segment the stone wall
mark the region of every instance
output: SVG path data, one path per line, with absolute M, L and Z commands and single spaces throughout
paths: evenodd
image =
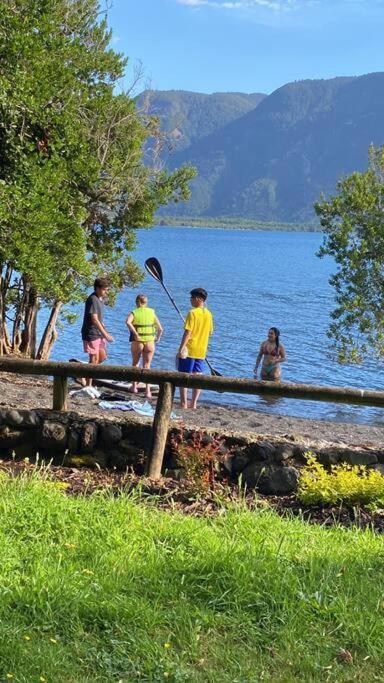
M 35 459 L 51 460 L 54 464 L 74 467 L 89 466 L 120 470 L 131 469 L 138 474 L 143 474 L 151 439 L 151 422 L 136 416 L 126 416 L 122 419 L 106 418 L 92 418 L 72 412 L 56 412 L 49 410 L 16 410 L 0 409 L 0 458 Z M 218 433 L 213 430 L 204 430 L 206 443 L 218 437 L 222 445 L 220 471 L 222 476 L 236 482 L 241 475 L 242 482 L 249 488 L 256 487 L 261 493 L 279 495 L 290 493 L 295 490 L 306 451 L 311 450 L 323 464 L 328 465 L 344 462 L 352 464 L 362 464 L 378 469 L 384 474 L 384 450 L 323 442 L 312 442 L 297 435 L 280 438 L 255 434 Z M 171 447 L 172 433 L 180 430 L 180 426 L 171 428 L 164 460 L 164 472 L 166 476 L 181 477 L 182 473 Z M 188 442 L 193 433 L 190 429 L 183 429 L 183 440 Z

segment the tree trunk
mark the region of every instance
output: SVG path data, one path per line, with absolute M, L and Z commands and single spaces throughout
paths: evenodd
M 57 319 L 63 304 L 59 301 L 57 301 L 52 308 L 49 319 L 41 339 L 39 347 L 36 356 L 37 359 L 46 360 L 48 359 L 53 346 L 56 340 L 58 335 L 57 331 L 56 326 Z
M 13 270 L 9 264 L 6 264 L 4 274 L 3 271 L 3 265 L 0 269 L 0 356 L 7 355 L 11 352 L 11 345 L 8 331 L 6 323 L 6 314 L 7 308 L 6 297 L 9 288 Z
M 21 333 L 21 342 L 19 347 L 21 354 L 34 358 L 36 354 L 36 333 L 37 323 L 38 301 L 37 292 L 35 288 L 26 283 L 27 293 L 25 307 L 25 313 L 23 321 L 24 327 Z

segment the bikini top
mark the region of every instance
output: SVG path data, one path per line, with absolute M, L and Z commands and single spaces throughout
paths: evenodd
M 277 351 L 275 346 L 272 351 L 268 351 L 267 346 L 269 342 L 264 342 L 263 347 L 263 353 L 270 356 L 275 357 L 279 355 L 280 355 L 280 352 L 278 348 Z

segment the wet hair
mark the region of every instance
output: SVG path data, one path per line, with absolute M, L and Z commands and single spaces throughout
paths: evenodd
M 202 288 L 194 288 L 196 289 L 192 289 L 190 292 L 191 297 L 194 297 L 202 299 L 204 302 L 207 298 L 208 294 L 206 290 Z
M 110 285 L 110 283 L 108 279 L 106 278 L 96 278 L 94 282 L 94 289 L 99 288 L 104 289 L 109 287 Z
M 278 328 L 276 327 L 271 327 L 270 330 L 272 330 L 274 332 L 276 341 L 275 340 L 276 348 L 276 354 L 278 354 L 279 350 L 279 342 L 280 332 Z
M 136 305 L 140 305 L 140 304 L 144 305 L 147 303 L 148 299 L 146 295 L 142 294 L 138 294 L 135 299 Z

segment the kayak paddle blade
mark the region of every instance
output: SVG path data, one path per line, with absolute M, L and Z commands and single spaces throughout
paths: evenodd
M 162 269 L 160 263 L 157 258 L 153 257 L 149 257 L 145 262 L 145 267 L 148 272 L 153 278 L 157 280 L 161 283 L 163 283 L 163 278 Z

